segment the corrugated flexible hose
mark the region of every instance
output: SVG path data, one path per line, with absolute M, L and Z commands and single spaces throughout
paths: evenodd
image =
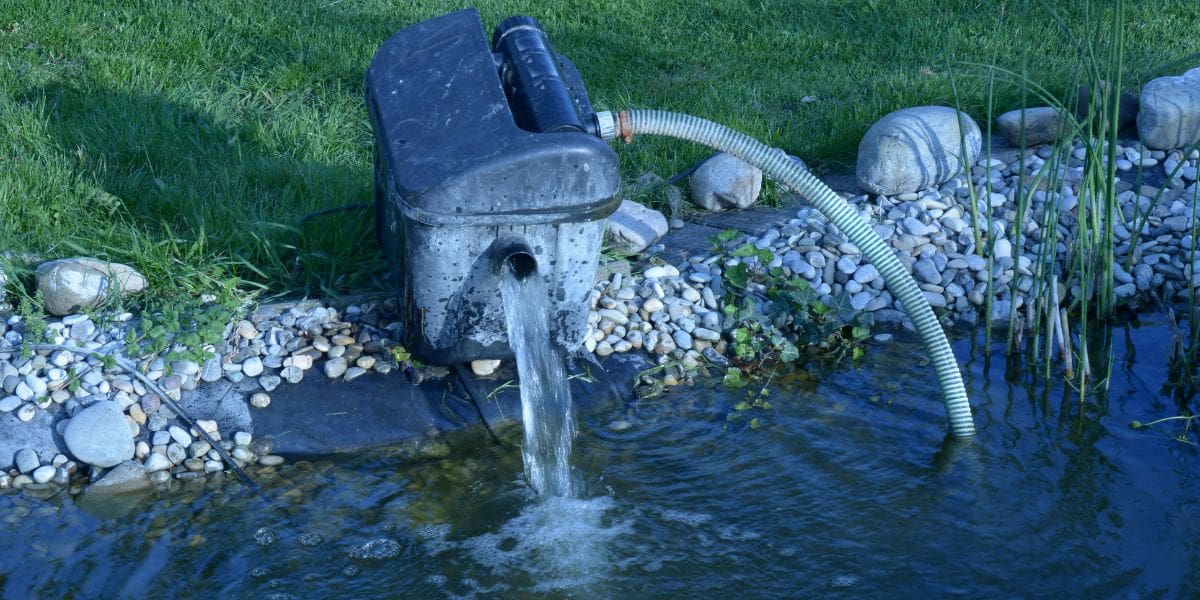
M 643 134 L 667 136 L 696 142 L 738 157 L 758 167 L 767 175 L 803 195 L 859 248 L 865 257 L 877 268 L 891 292 L 900 299 L 906 312 L 918 331 L 929 354 L 940 385 L 952 435 L 959 440 L 969 440 L 976 435 L 971 410 L 958 366 L 948 341 L 927 300 L 908 271 L 885 242 L 856 210 L 826 185 L 790 159 L 784 152 L 770 147 L 746 135 L 711 121 L 685 114 L 653 110 L 631 110 L 615 115 L 598 115 L 598 120 L 607 119 L 613 126 L 604 131 L 606 138 L 623 137 L 628 143 L 633 135 Z

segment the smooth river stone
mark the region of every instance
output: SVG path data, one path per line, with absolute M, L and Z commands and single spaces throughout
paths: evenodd
M 112 467 L 133 458 L 135 447 L 134 440 L 123 412 L 117 403 L 110 401 L 100 401 L 83 409 L 68 421 L 63 433 L 63 438 L 68 450 L 80 461 L 100 467 Z

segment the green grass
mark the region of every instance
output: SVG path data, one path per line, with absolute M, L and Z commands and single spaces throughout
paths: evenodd
M 344 204 L 371 202 L 371 133 L 362 102 L 362 75 L 376 47 L 398 28 L 458 8 L 454 3 L 351 0 L 233 2 L 228 0 L 105 2 L 11 0 L 0 5 L 0 249 L 50 256 L 90 254 L 130 263 L 150 275 L 153 296 L 193 295 L 235 275 L 247 286 L 282 294 L 324 295 L 358 291 L 380 285 L 383 268 L 373 237 L 370 210 L 318 218 L 299 228 L 303 214 Z M 756 3 L 575 0 L 561 3 L 493 2 L 480 9 L 488 28 L 512 13 L 534 14 L 546 25 L 558 49 L 578 63 L 597 108 L 651 107 L 688 112 L 729 124 L 804 158 L 819 171 L 848 167 L 864 130 L 881 115 L 907 105 L 955 103 L 945 66 L 955 61 L 992 62 L 1015 68 L 1022 50 L 1032 57 L 1027 74 L 1057 95 L 1073 80 L 1072 43 L 1051 19 L 1013 14 L 1004 2 L 847 0 Z M 1131 88 L 1144 81 L 1151 68 L 1194 51 L 1195 0 L 1130 3 L 1125 80 Z M 650 169 L 666 177 L 707 153 L 705 148 L 645 139 L 621 151 L 627 181 Z M 958 80 L 960 104 L 979 119 L 985 102 L 984 81 Z M 999 90 L 993 100 L 998 111 L 1016 106 L 1017 90 Z M 1066 22 L 1081 18 L 1071 2 L 1053 5 Z M 1001 18 L 1013 35 L 995 35 Z

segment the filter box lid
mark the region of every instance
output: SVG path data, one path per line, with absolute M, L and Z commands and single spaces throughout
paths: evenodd
M 366 73 L 366 98 L 378 146 L 378 154 L 405 218 L 428 224 L 511 225 L 592 220 L 609 216 L 619 206 L 619 159 L 606 142 L 581 132 L 534 133 L 522 130 L 515 123 L 477 12 L 468 8 L 415 24 L 396 33 L 379 48 Z

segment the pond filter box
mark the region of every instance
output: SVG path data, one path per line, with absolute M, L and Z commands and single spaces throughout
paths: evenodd
M 501 25 L 490 47 L 477 12 L 470 8 L 414 24 L 386 40 L 373 59 L 366 74 L 366 100 L 375 134 L 375 187 L 378 236 L 394 274 L 402 307 L 405 346 L 421 360 L 434 365 L 511 356 L 500 290 L 501 264 L 513 251 L 531 254 L 548 292 L 551 336 L 566 349 L 578 348 L 586 332 L 588 307 L 607 216 L 620 205 L 618 157 L 606 142 L 573 126 L 554 122 L 555 115 L 568 113 L 563 103 L 582 116 L 592 112 L 581 82 L 571 62 L 552 52 L 536 22 L 524 16 L 506 21 L 512 31 L 531 37 L 533 43 L 512 43 Z M 567 101 L 544 102 L 545 82 L 563 87 Z M 522 65 L 534 65 L 532 84 L 517 90 Z M 527 52 L 523 57 L 504 52 Z

